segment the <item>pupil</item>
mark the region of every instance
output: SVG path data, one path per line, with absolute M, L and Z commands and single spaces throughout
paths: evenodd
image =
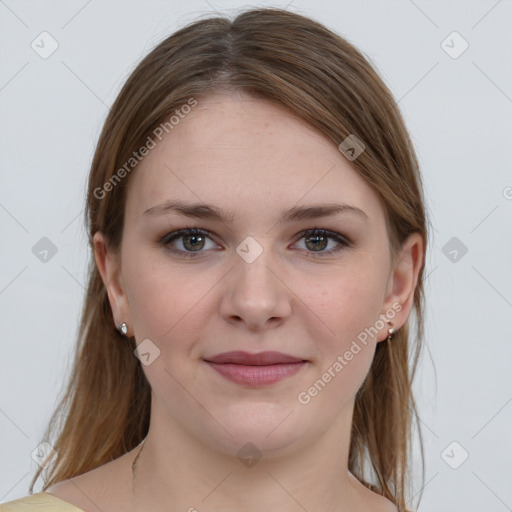
M 194 249 L 194 244 L 193 242 L 192 247 L 187 247 L 187 240 L 189 240 L 191 239 L 195 241 L 199 240 L 203 238 L 202 235 L 186 235 L 188 236 L 184 237 L 184 244 L 187 249 Z M 202 246 L 198 248 L 201 249 L 202 247 Z M 196 246 L 195 246 L 196 248 L 198 247 Z
M 316 240 L 316 241 L 313 245 L 313 247 L 320 247 L 321 249 L 325 248 L 325 245 L 326 239 L 324 236 L 320 235 L 314 235 L 316 236 L 311 236 L 306 239 L 309 240 Z M 319 239 L 323 239 L 324 244 L 318 244 Z M 319 246 L 322 245 L 321 247 Z

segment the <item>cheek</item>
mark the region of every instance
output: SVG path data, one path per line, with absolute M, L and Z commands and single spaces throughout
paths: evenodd
M 201 318 L 207 319 L 206 309 L 208 293 L 218 280 L 209 273 L 198 279 L 197 272 L 193 272 L 191 265 L 188 269 L 183 266 L 174 266 L 170 263 L 164 261 L 152 262 L 148 259 L 133 257 L 125 259 L 126 265 L 125 273 L 128 278 L 127 289 L 131 320 L 134 325 L 137 341 L 147 338 L 151 339 L 158 345 L 172 339 L 179 339 L 185 341 L 189 338 L 193 340 L 195 330 L 199 332 L 202 324 Z
M 382 305 L 384 286 L 383 274 L 376 269 L 364 264 L 356 267 L 344 268 L 335 274 L 314 280 L 308 279 L 303 279 L 298 296 L 307 297 L 304 302 L 309 308 L 323 323 L 326 328 L 321 331 L 328 333 L 326 340 L 330 340 L 326 347 L 341 349 L 361 332 L 373 325 L 379 317 L 380 309 Z
M 303 280 L 301 287 L 305 303 L 314 314 L 310 315 L 305 328 L 309 330 L 308 337 L 315 342 L 319 364 L 315 377 L 311 382 L 311 395 L 322 392 L 322 399 L 334 403 L 343 402 L 353 397 L 361 385 L 369 370 L 375 353 L 377 331 L 373 330 L 379 317 L 384 288 L 384 274 L 380 271 L 380 267 L 367 264 L 361 259 L 361 265 L 344 268 L 329 278 L 316 279 L 314 284 L 309 280 Z

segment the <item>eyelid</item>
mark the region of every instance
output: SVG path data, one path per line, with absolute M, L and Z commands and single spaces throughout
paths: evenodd
M 332 255 L 345 248 L 352 247 L 352 242 L 345 236 L 340 233 L 323 228 L 318 227 L 314 227 L 303 230 L 296 235 L 296 240 L 294 244 L 308 235 L 313 236 L 323 236 L 336 242 L 338 246 L 328 251 L 310 251 L 301 249 L 299 250 L 308 252 L 308 257 L 317 257 L 319 258 Z M 172 249 L 168 247 L 173 241 L 189 235 L 200 235 L 214 240 L 214 234 L 210 231 L 206 229 L 193 227 L 176 230 L 168 233 L 160 238 L 161 245 L 165 246 L 169 252 L 187 257 L 201 257 L 208 251 L 185 251 L 177 249 Z
M 200 228 L 192 227 L 190 228 L 184 228 L 180 229 L 170 232 L 165 235 L 160 239 L 160 243 L 167 248 L 170 252 L 182 255 L 196 257 L 200 255 L 206 251 L 184 251 L 176 249 L 170 249 L 168 246 L 174 241 L 186 236 L 193 235 L 200 235 L 209 238 L 213 240 L 213 233 L 206 229 Z

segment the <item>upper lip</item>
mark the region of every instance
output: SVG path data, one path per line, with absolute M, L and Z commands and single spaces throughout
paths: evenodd
M 229 352 L 225 352 L 209 358 L 205 358 L 206 361 L 221 364 L 226 363 L 230 363 L 244 365 L 266 365 L 301 362 L 305 360 L 290 355 L 274 351 L 266 351 L 253 354 L 242 351 L 231 351 Z

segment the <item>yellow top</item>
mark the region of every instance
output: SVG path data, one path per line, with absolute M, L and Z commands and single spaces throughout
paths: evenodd
M 51 512 L 84 512 L 83 510 L 53 495 L 43 491 L 32 495 L 29 495 L 20 499 L 0 504 L 0 512 L 38 512 L 42 511 Z M 405 509 L 409 512 L 409 509 Z
M 12 501 L 0 504 L 0 512 L 27 512 L 36 511 L 59 512 L 84 512 L 83 510 L 53 495 L 43 491 Z

